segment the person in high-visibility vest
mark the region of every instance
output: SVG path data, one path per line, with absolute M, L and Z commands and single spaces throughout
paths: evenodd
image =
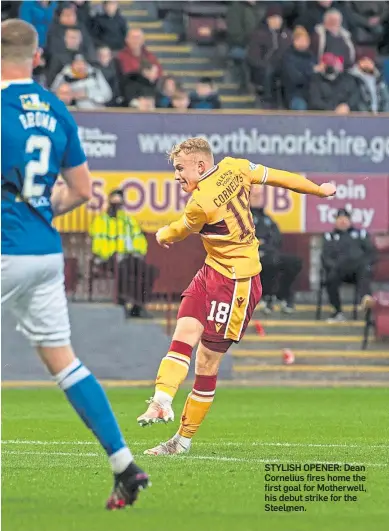
M 148 317 L 149 315 L 144 306 L 151 294 L 152 286 L 157 275 L 156 268 L 146 263 L 145 258 L 148 247 L 147 240 L 138 222 L 124 211 L 124 198 L 122 190 L 116 189 L 109 194 L 107 211 L 101 213 L 94 218 L 89 230 L 92 241 L 93 262 L 96 266 L 106 271 L 115 271 L 115 261 L 118 262 L 118 271 L 119 303 L 125 307 L 126 317 Z

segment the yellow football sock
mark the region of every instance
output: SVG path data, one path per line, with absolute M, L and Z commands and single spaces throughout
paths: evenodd
M 156 380 L 156 392 L 161 391 L 169 395 L 174 398 L 179 386 L 185 379 L 189 370 L 192 348 L 189 344 L 179 341 L 173 340 L 168 353 L 162 360 L 158 372 Z
M 186 401 L 182 415 L 180 427 L 178 433 L 181 436 L 188 438 L 192 438 L 196 433 L 208 412 L 212 404 L 215 393 L 217 375 L 209 376 L 196 375 L 194 386 Z

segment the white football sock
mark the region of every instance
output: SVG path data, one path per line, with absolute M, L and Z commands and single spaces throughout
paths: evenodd
M 154 397 L 154 401 L 155 401 L 163 407 L 170 406 L 171 406 L 173 399 L 168 393 L 158 390 L 155 393 Z
M 186 449 L 189 449 L 191 442 L 192 439 L 183 436 L 178 433 L 174 436 L 174 439 L 178 441 L 181 446 Z
M 124 447 L 113 454 L 109 456 L 109 461 L 111 465 L 112 470 L 115 474 L 119 474 L 123 472 L 133 460 L 133 457 L 128 447 Z

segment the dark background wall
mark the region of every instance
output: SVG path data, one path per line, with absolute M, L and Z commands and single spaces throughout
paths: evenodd
M 205 253 L 200 237 L 196 236 L 191 236 L 186 240 L 175 244 L 168 250 L 162 248 L 157 244 L 154 234 L 148 234 L 149 249 L 147 257 L 147 261 L 160 269 L 160 275 L 155 285 L 155 291 L 163 293 L 168 292 L 172 292 L 179 293 L 184 290 L 204 261 Z M 310 290 L 309 279 L 310 253 L 310 234 L 285 234 L 283 237 L 283 250 L 288 253 L 292 253 L 300 257 L 303 262 L 303 269 L 297 280 L 296 287 L 297 291 L 306 291 Z
M 72 342 L 78 356 L 98 378 L 124 380 L 154 380 L 161 359 L 167 353 L 171 340 L 162 326 L 150 321 L 125 321 L 121 308 L 111 305 L 75 303 L 69 305 L 72 328 Z M 49 380 L 50 376 L 43 367 L 37 355 L 23 335 L 15 330 L 15 319 L 7 312 L 2 312 L 1 356 L 2 380 Z M 220 375 L 223 379 L 230 378 L 232 362 L 227 356 L 223 363 Z M 193 374 L 193 362 L 190 374 Z

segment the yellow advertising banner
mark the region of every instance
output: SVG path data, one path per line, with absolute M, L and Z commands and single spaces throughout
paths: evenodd
M 101 171 L 92 173 L 93 179 L 93 197 L 89 203 L 73 212 L 55 220 L 55 226 L 62 232 L 87 232 L 94 215 L 106 207 L 107 197 L 112 190 L 119 188 L 124 192 L 125 211 L 137 219 L 145 232 L 155 232 L 161 227 L 177 219 L 183 211 L 189 196 L 179 188 L 171 172 L 130 172 Z M 304 219 L 305 196 L 281 189 L 264 186 L 264 193 L 265 207 L 267 212 L 279 225 L 282 232 L 302 232 Z

